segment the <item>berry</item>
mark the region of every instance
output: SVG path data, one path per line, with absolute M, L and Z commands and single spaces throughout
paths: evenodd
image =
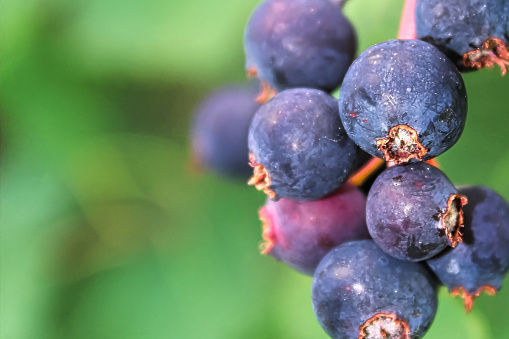
M 313 309 L 320 324 L 331 337 L 337 339 L 368 338 L 419 338 L 423 336 L 433 321 L 437 307 L 436 281 L 425 265 L 397 260 L 387 255 L 370 239 L 345 243 L 330 251 L 321 261 L 316 270 L 312 284 L 312 299 Z
M 254 100 L 257 94 L 257 86 L 249 85 L 231 86 L 221 88 L 215 91 L 202 101 L 195 113 L 191 133 L 192 150 L 195 160 L 202 166 L 210 168 L 221 174 L 236 177 L 248 177 L 251 170 L 248 159 L 247 135 L 252 118 L 259 106 Z
M 458 194 L 455 188 L 446 176 L 439 169 L 425 163 L 419 163 L 391 167 L 382 173 L 375 181 L 368 194 L 366 210 L 366 219 L 369 231 L 374 241 L 387 253 L 394 257 L 402 260 L 417 261 L 429 258 L 439 253 L 448 245 L 454 246 L 461 241 L 462 213 L 462 207 L 466 202 L 466 198 Z
M 254 174 L 249 183 L 264 191 L 272 199 L 283 197 L 299 200 L 310 200 L 322 197 L 337 189 L 348 177 L 355 166 L 358 148 L 347 136 L 339 119 L 336 99 L 321 91 L 314 89 L 291 89 L 279 93 L 257 111 L 251 123 L 248 139 L 251 163 L 254 168 Z
M 393 161 L 399 164 L 409 161 L 426 160 L 437 156 L 452 147 L 460 137 L 465 124 L 467 109 L 467 99 L 465 87 L 461 76 L 454 64 L 436 48 L 430 44 L 417 40 L 392 40 L 369 47 L 354 62 L 346 74 L 340 93 L 339 105 L 340 117 L 349 136 L 364 150 L 374 156 Z
M 418 37 L 433 43 L 448 55 L 457 65 L 461 70 L 469 70 L 492 66 L 496 64 L 500 65 L 504 74 L 509 64 L 509 53 L 507 49 L 509 33 L 508 29 L 509 7 L 506 0 L 419 0 L 416 7 L 416 25 Z
M 470 311 L 474 299 L 483 291 L 494 293 L 500 289 L 504 276 L 509 269 L 509 206 L 503 198 L 489 188 L 477 186 L 461 188 L 459 192 L 467 196 L 470 202 L 464 209 L 464 241 L 455 248 L 428 260 L 428 264 L 445 286 L 454 294 L 460 294 L 465 300 L 466 309 Z
M 246 66 L 249 74 L 256 75 L 275 89 L 280 90 L 297 87 L 308 87 L 331 91 L 338 87 L 354 57 L 356 46 L 356 38 L 354 30 L 349 22 L 343 15 L 337 5 L 323 0 L 264 0 L 253 12 L 246 27 L 244 35 L 244 47 L 247 59 Z
M 350 184 L 346 184 L 333 194 L 320 200 L 310 201 L 297 201 L 283 198 L 276 202 L 269 199 L 259 212 L 263 225 L 263 235 L 265 242 L 262 246 L 262 252 L 286 263 L 304 274 L 313 275 L 318 263 L 329 250 L 346 241 L 370 238 L 365 221 L 365 205 L 366 199 L 360 190 Z

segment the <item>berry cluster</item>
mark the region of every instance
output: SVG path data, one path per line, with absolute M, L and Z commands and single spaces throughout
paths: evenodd
M 409 17 L 403 16 L 403 23 L 412 39 L 386 41 L 370 47 L 353 60 L 356 52 L 356 32 L 340 10 L 345 1 L 311 0 L 264 0 L 253 12 L 246 27 L 244 39 L 247 74 L 261 80 L 261 90 L 257 97 L 253 90 L 229 89 L 215 95 L 202 106 L 193 129 L 194 154 L 201 163 L 223 173 L 243 175 L 247 159 L 254 172 L 248 183 L 267 194 L 268 200 L 259 212 L 263 227 L 262 254 L 268 254 L 301 272 L 313 276 L 312 301 L 314 312 L 323 329 L 333 338 L 421 338 L 433 321 L 437 307 L 437 288 L 444 284 L 452 294 L 463 296 L 467 311 L 482 291 L 493 294 L 501 288 L 502 279 L 509 269 L 509 206 L 496 192 L 484 187 L 456 188 L 438 167 L 434 158 L 451 148 L 461 136 L 467 116 L 467 92 L 460 72 L 499 65 L 504 75 L 509 65 L 509 1 L 500 0 L 419 0 Z M 339 100 L 329 94 L 341 84 Z

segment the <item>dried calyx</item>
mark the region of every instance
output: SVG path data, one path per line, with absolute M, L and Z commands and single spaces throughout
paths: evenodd
M 273 88 L 266 82 L 265 81 L 261 81 L 261 85 L 262 87 L 261 91 L 255 99 L 257 103 L 261 105 L 267 102 L 274 97 L 277 93 L 277 91 Z
M 483 292 L 485 292 L 489 295 L 495 295 L 497 291 L 494 287 L 488 286 L 482 286 L 482 287 L 478 289 L 475 293 L 471 294 L 467 292 L 465 288 L 461 287 L 458 287 L 454 289 L 450 292 L 453 296 L 461 296 L 464 300 L 464 305 L 467 313 L 471 311 L 472 309 L 474 300 Z
M 359 339 L 385 339 L 389 338 L 394 339 L 410 339 L 410 329 L 406 322 L 397 319 L 396 315 L 387 313 L 379 313 L 369 319 L 361 326 L 360 331 Z
M 267 102 L 268 101 L 277 94 L 277 91 L 273 88 L 265 81 L 261 80 L 261 90 L 260 92 L 255 99 L 256 102 L 261 105 Z M 255 67 L 252 67 L 248 68 L 246 73 L 248 78 L 253 78 L 258 77 L 258 73 Z
M 451 246 L 454 247 L 462 241 L 462 236 L 461 229 L 463 226 L 464 217 L 463 219 L 463 206 L 469 202 L 465 196 L 457 194 L 453 194 L 449 197 L 446 210 L 442 216 L 442 222 L 443 228 Z
M 387 138 L 377 140 L 378 149 L 384 153 L 384 157 L 386 161 L 392 161 L 397 165 L 405 163 L 414 158 L 420 160 L 427 153 L 427 149 L 418 141 L 418 134 L 414 129 L 406 125 L 397 125 L 389 130 Z
M 466 67 L 480 69 L 486 67 L 491 67 L 496 64 L 500 66 L 502 71 L 502 75 L 506 74 L 509 67 L 509 52 L 503 41 L 497 38 L 488 38 L 484 43 L 482 47 L 468 52 L 463 55 L 463 65 Z
M 268 212 L 267 212 L 263 206 L 259 211 L 259 217 L 262 223 L 262 235 L 263 241 L 260 245 L 261 254 L 269 254 L 274 247 L 276 243 L 276 234 L 272 220 Z
M 253 176 L 248 180 L 248 185 L 253 185 L 256 189 L 261 190 L 271 199 L 274 199 L 276 196 L 275 192 L 269 189 L 270 183 L 271 185 L 269 174 L 265 167 L 262 165 L 257 163 L 253 154 L 249 154 L 249 165 L 254 168 L 253 172 Z

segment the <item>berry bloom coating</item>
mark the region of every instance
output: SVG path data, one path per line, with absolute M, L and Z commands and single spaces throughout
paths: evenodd
M 437 46 L 453 60 L 461 70 L 466 70 L 492 66 L 496 64 L 500 65 L 504 75 L 509 64 L 509 54 L 507 50 L 509 31 L 507 30 L 509 19 L 509 6 L 506 0 L 419 0 L 416 7 L 416 25 L 418 37 L 430 42 Z
M 369 231 L 374 241 L 387 253 L 400 260 L 419 261 L 429 258 L 439 253 L 448 245 L 454 246 L 461 241 L 461 234 L 460 230 L 463 224 L 462 207 L 467 201 L 465 197 L 458 194 L 455 188 L 442 171 L 426 163 L 418 163 L 391 167 L 382 173 L 375 181 L 368 194 L 366 210 L 366 219 Z
M 347 135 L 339 119 L 336 99 L 316 89 L 289 89 L 281 92 L 268 102 L 260 107 L 254 117 L 250 127 L 248 140 L 251 164 L 254 168 L 254 174 L 249 183 L 264 191 L 272 199 L 283 197 L 299 200 L 312 200 L 325 196 L 339 187 L 348 177 L 355 166 L 358 149 L 352 140 Z
M 263 225 L 263 235 L 265 242 L 262 246 L 262 252 L 286 263 L 297 270 L 305 274 L 312 275 L 323 256 L 334 247 L 346 241 L 361 239 L 368 239 L 369 235 L 365 221 L 365 203 L 366 199 L 360 190 L 351 184 L 345 184 L 333 194 L 320 200 L 308 201 L 297 201 L 283 198 L 276 202 L 269 199 L 259 212 Z
M 256 75 L 275 89 L 280 90 L 297 87 L 308 87 L 331 91 L 338 87 L 353 59 L 356 49 L 356 38 L 354 30 L 350 23 L 343 15 L 340 8 L 335 4 L 322 0 L 266 0 L 259 4 L 250 17 L 244 35 L 244 47 L 246 55 L 246 69 L 250 75 Z
M 259 106 L 254 100 L 258 91 L 257 86 L 244 85 L 242 86 L 231 86 L 218 89 L 202 101 L 195 113 L 191 131 L 192 154 L 195 159 L 200 165 L 224 175 L 243 178 L 247 178 L 252 170 L 248 164 L 248 154 L 247 137 L 250 123 Z
M 452 62 L 433 45 L 417 40 L 391 40 L 370 47 L 356 59 L 346 74 L 340 93 L 339 105 L 340 117 L 349 136 L 363 149 L 372 155 L 400 164 L 405 162 L 431 159 L 446 151 L 456 143 L 464 128 L 467 110 L 467 96 L 462 77 Z
M 428 264 L 442 282 L 453 294 L 459 294 L 464 298 L 467 310 L 471 309 L 473 301 L 481 292 L 485 291 L 492 294 L 500 289 L 503 279 L 509 268 L 509 206 L 503 198 L 489 188 L 477 186 L 460 188 L 460 193 L 468 197 L 469 203 L 464 209 L 464 241 L 455 248 L 428 260 Z
M 342 244 L 329 252 L 321 261 L 316 270 L 312 285 L 312 302 L 314 312 L 321 326 L 332 338 L 339 339 L 367 338 L 374 339 L 390 338 L 399 339 L 421 338 L 434 320 L 437 307 L 436 281 L 425 265 L 395 259 L 386 254 L 371 240 L 360 240 Z

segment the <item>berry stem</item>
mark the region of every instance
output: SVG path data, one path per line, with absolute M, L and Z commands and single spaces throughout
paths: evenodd
M 370 161 L 365 164 L 364 166 L 351 176 L 348 182 L 356 186 L 359 186 L 363 184 L 365 180 L 384 164 L 384 161 L 381 159 L 373 157 Z
M 435 167 L 440 168 L 440 166 L 437 160 L 435 158 L 433 159 L 428 160 L 425 162 Z
M 415 21 L 415 12 L 416 0 L 405 0 L 404 6 L 400 23 L 400 26 L 398 34 L 398 39 L 405 40 L 412 40 L 417 38 L 416 28 Z

